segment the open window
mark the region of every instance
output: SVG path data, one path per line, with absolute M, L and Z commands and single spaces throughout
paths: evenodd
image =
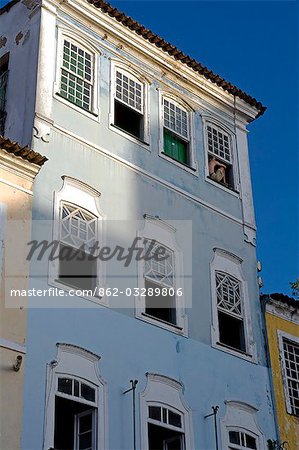
M 234 176 L 233 160 L 232 141 L 231 135 L 221 128 L 211 123 L 206 123 L 206 135 L 208 158 L 208 172 L 210 179 L 231 189 L 234 189 L 235 185 Z
M 219 342 L 232 348 L 245 352 L 246 350 L 244 327 L 243 308 L 241 294 L 240 281 L 228 274 L 218 271 L 215 272 L 216 281 L 217 301 L 218 315 L 219 337 Z
M 103 283 L 103 267 L 97 253 L 103 239 L 102 228 L 102 220 L 103 216 L 99 204 L 100 193 L 91 187 L 80 181 L 70 177 L 63 176 L 63 185 L 60 191 L 55 192 L 54 205 L 54 222 L 53 237 L 58 249 L 57 257 L 49 260 L 49 271 L 50 283 L 61 288 L 61 284 L 66 289 L 76 289 L 82 296 L 94 298 L 94 293 L 97 287 Z
M 145 279 L 146 299 L 145 313 L 159 320 L 175 325 L 177 324 L 176 313 L 175 281 L 174 264 L 174 252 L 156 241 L 153 245 L 151 240 L 146 245 L 146 252 L 151 259 L 145 260 L 145 271 L 144 275 Z M 163 259 L 161 259 L 161 251 L 163 248 Z M 148 249 L 150 245 L 152 249 Z
M 188 166 L 192 166 L 190 135 L 190 117 L 189 119 L 190 112 L 180 104 L 169 98 L 162 96 L 162 103 L 163 127 L 163 154 L 180 163 Z
M 107 448 L 106 398 L 105 383 L 100 376 L 98 368 L 100 357 L 94 353 L 79 346 L 63 343 L 57 343 L 58 350 L 56 359 L 47 365 L 47 373 L 44 440 L 43 450 L 97 450 Z
M 4 135 L 5 129 L 5 123 L 7 114 L 6 109 L 6 96 L 8 77 L 9 54 L 10 53 L 5 53 L 0 59 L 0 135 Z
M 137 317 L 147 322 L 174 332 L 185 334 L 187 331 L 187 319 L 185 311 L 185 299 L 183 265 L 183 256 L 182 251 L 176 240 L 176 228 L 169 223 L 153 216 L 145 215 L 144 228 L 138 235 L 143 237 L 145 259 L 138 261 L 138 275 L 139 297 L 136 297 L 136 313 Z
M 256 360 L 256 345 L 253 337 L 251 317 L 247 282 L 243 273 L 242 266 L 242 259 L 235 255 L 223 249 L 214 248 L 214 257 L 211 263 L 212 316 L 211 336 L 212 340 L 212 345 L 217 348 L 248 360 Z
M 61 282 L 79 289 L 94 289 L 97 278 L 97 258 L 91 254 L 93 246 L 95 245 L 97 238 L 97 223 L 98 219 L 95 215 L 84 209 L 70 203 L 62 202 L 60 206 L 60 229 L 59 272 L 58 277 Z
M 145 120 L 144 116 L 145 110 L 145 100 L 144 83 L 131 73 L 119 67 L 116 67 L 114 73 L 114 83 L 113 106 L 114 115 L 113 120 L 114 126 L 127 133 L 141 140 L 144 140 L 145 128 Z
M 96 450 L 96 422 L 97 418 L 96 391 L 96 387 L 74 378 L 59 376 L 57 390 L 55 398 L 55 415 L 54 438 L 54 446 L 55 450 Z
M 141 448 L 144 450 L 190 450 L 194 448 L 193 442 L 191 410 L 186 404 L 183 397 L 182 388 L 182 384 L 176 380 L 162 375 L 151 373 L 147 373 L 147 385 L 145 389 L 141 394 L 141 401 L 142 437 Z
M 184 450 L 184 436 L 182 418 L 181 414 L 165 407 L 157 406 L 148 406 L 148 444 L 149 450 Z

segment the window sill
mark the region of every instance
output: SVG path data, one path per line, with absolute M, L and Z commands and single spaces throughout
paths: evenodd
M 55 287 L 59 289 L 67 292 L 71 291 L 75 292 L 76 291 L 82 291 L 82 295 L 66 295 L 60 298 L 72 299 L 81 298 L 89 301 L 98 305 L 99 306 L 103 306 L 107 307 L 108 306 L 108 302 L 104 300 L 104 297 L 101 297 L 97 295 L 93 296 L 83 295 L 83 293 L 87 291 L 93 289 L 81 289 L 70 284 L 63 282 L 58 278 L 53 278 L 51 277 L 48 281 L 48 285 Z
M 109 128 L 118 133 L 124 137 L 137 144 L 140 145 L 144 146 L 148 151 L 150 146 L 149 142 L 137 137 L 117 126 L 112 123 L 110 123 Z
M 184 331 L 183 327 L 178 326 L 157 318 L 146 313 L 142 312 L 136 315 L 137 318 L 146 322 L 149 324 L 159 327 L 171 332 L 187 337 L 186 333 Z
M 206 182 L 207 181 L 213 185 L 216 186 L 221 189 L 237 197 L 239 197 L 239 191 L 238 191 L 232 187 L 229 187 L 229 185 L 226 185 L 220 182 L 218 182 L 214 180 L 208 175 L 206 178 Z
M 60 102 L 78 112 L 82 114 L 87 117 L 91 118 L 93 120 L 99 121 L 99 111 L 92 111 L 86 110 L 67 99 L 58 92 L 55 92 L 54 97 Z
M 196 168 L 188 165 L 188 164 L 183 163 L 168 155 L 162 151 L 161 150 L 160 155 L 161 157 L 166 160 L 174 164 L 178 167 L 190 173 L 195 176 L 198 176 Z
M 257 364 L 257 362 L 252 354 L 239 350 L 224 344 L 220 342 L 215 342 L 217 343 L 212 344 L 212 347 L 218 350 L 223 351 L 230 354 L 230 355 L 235 356 L 252 363 Z

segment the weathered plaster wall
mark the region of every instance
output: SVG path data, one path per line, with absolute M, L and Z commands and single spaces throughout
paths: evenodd
M 0 57 L 9 51 L 9 72 L 7 89 L 6 94 L 6 110 L 7 114 L 5 128 L 5 136 L 20 143 L 22 145 L 26 145 L 31 144 L 35 102 L 35 92 L 38 46 L 39 24 L 39 10 L 37 7 L 37 2 L 24 0 L 16 4 L 7 12 L 3 13 L 0 17 L 1 22 L 0 51 Z
M 288 450 L 296 450 L 299 442 L 299 418 L 287 412 L 286 407 L 284 385 L 279 350 L 278 336 L 277 331 L 282 331 L 299 338 L 299 328 L 298 324 L 269 313 L 266 313 L 267 332 L 269 345 L 272 373 L 276 406 L 278 421 L 281 442 L 288 441 Z

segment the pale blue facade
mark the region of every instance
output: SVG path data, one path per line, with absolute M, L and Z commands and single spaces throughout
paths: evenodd
M 42 15 L 48 36 L 46 48 L 50 56 L 46 69 L 52 81 L 44 100 L 52 102 L 48 109 L 50 116 L 45 117 L 36 110 L 35 125 L 31 146 L 50 160 L 35 181 L 33 199 L 33 220 L 53 220 L 56 206 L 54 196 L 62 187 L 62 176 L 72 177 L 100 192 L 99 205 L 107 221 L 144 221 L 144 215 L 157 216 L 165 222 L 183 220 L 192 221 L 192 264 L 192 278 L 191 307 L 186 309 L 188 327 L 184 335 L 138 318 L 132 301 L 131 307 L 116 310 L 79 298 L 72 298 L 73 308 L 51 308 L 51 298 L 32 299 L 35 307 L 28 309 L 27 352 L 25 374 L 22 450 L 46 450 L 45 443 L 47 388 L 47 364 L 56 359 L 56 343 L 66 343 L 78 346 L 100 355 L 100 375 L 106 383 L 107 395 L 106 415 L 108 419 L 107 448 L 113 450 L 133 448 L 131 394 L 122 395 L 130 386 L 129 380 L 137 378 L 136 401 L 136 436 L 137 450 L 142 448 L 143 431 L 140 396 L 146 385 L 146 373 L 160 374 L 182 382 L 184 400 L 191 410 L 194 450 L 213 450 L 215 446 L 213 418 L 203 418 L 212 412 L 211 406 L 219 405 L 218 417 L 219 448 L 225 450 L 224 421 L 228 401 L 244 403 L 256 408 L 255 417 L 261 433 L 258 448 L 265 449 L 267 439 L 276 439 L 275 423 L 263 337 L 256 269 L 256 251 L 253 240 L 246 234 L 248 223 L 247 217 L 254 214 L 244 203 L 251 198 L 250 181 L 243 184 L 242 175 L 249 179 L 248 159 L 245 134 L 234 122 L 234 111 L 213 105 L 203 96 L 198 107 L 193 107 L 199 95 L 183 87 L 180 78 L 176 84 L 171 76 L 164 78 L 155 65 L 140 60 L 125 48 L 121 50 L 111 41 L 102 38 L 103 34 L 77 20 L 73 13 L 58 8 L 50 12 L 43 8 L 35 13 L 35 20 Z M 248 286 L 248 307 L 251 331 L 248 337 L 256 351 L 256 357 L 246 359 L 243 354 L 230 353 L 214 345 L 212 337 L 213 307 L 211 264 L 215 255 L 215 249 L 221 249 L 238 257 Z M 82 113 L 57 97 L 53 86 L 57 77 L 58 30 L 69 29 L 83 39 L 97 41 L 97 86 L 99 113 L 98 117 Z M 111 127 L 111 89 L 112 71 L 111 60 L 130 64 L 148 76 L 149 143 L 146 145 L 126 136 Z M 196 170 L 190 171 L 159 155 L 161 120 L 159 106 L 161 89 L 174 92 L 192 106 L 192 134 Z M 205 118 L 213 119 L 213 110 L 218 124 L 221 120 L 235 128 L 239 192 L 232 192 L 206 179 L 207 153 L 204 136 Z M 37 280 L 33 276 L 30 287 L 49 288 L 48 276 Z M 131 287 L 138 286 L 137 265 L 129 282 Z M 28 130 L 21 135 L 11 129 L 12 137 L 21 141 L 29 134 Z M 16 8 L 26 15 L 23 4 L 19 3 L 7 14 L 6 21 Z M 184 239 L 182 232 L 178 232 L 177 239 L 180 246 Z M 36 97 L 40 96 L 39 83 L 45 83 L 45 79 L 39 79 Z M 14 54 L 11 49 L 11 73 L 13 69 Z M 30 39 L 39 39 L 32 32 Z M 32 239 L 37 225 L 33 224 Z

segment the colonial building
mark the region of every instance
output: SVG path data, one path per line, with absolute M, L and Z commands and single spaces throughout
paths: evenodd
M 262 321 L 256 272 L 255 226 L 247 142 L 247 125 L 265 112 L 262 104 L 104 1 L 71 0 L 60 2 L 53 0 L 15 0 L 0 11 L 2 64 L 8 71 L 5 95 L 4 134 L 47 156 L 49 160 L 34 185 L 32 239 L 58 247 L 60 259 L 31 252 L 30 288 L 43 293 L 29 298 L 22 441 L 22 448 L 34 450 L 63 449 L 178 449 L 266 449 L 268 439 L 277 439 L 261 325 Z M 61 258 L 62 252 L 73 258 Z
M 280 443 L 284 449 L 294 450 L 297 448 L 299 440 L 299 302 L 293 298 L 280 294 L 262 295 L 265 314 L 268 343 L 275 400 L 280 438 Z
M 0 136 L 0 331 L 0 406 L 0 449 L 20 449 L 21 424 L 23 401 L 24 361 L 26 350 L 26 297 L 20 298 L 10 298 L 10 289 L 28 289 L 29 264 L 26 260 L 26 247 L 31 235 L 32 189 L 32 183 L 46 159 L 27 147 L 23 148 L 18 144 Z M 19 233 L 16 239 L 16 229 Z

